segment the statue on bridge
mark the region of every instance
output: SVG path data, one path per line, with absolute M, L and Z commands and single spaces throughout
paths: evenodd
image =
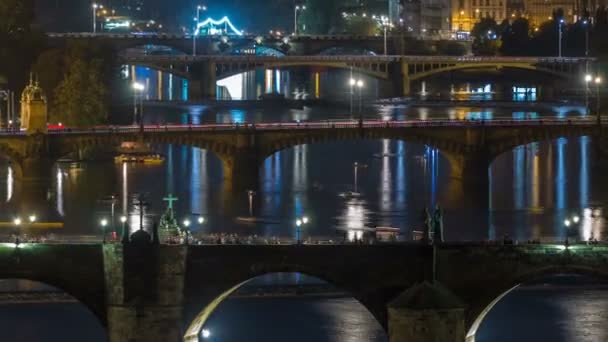
M 165 242 L 170 239 L 180 235 L 180 228 L 175 217 L 173 207 L 173 203 L 179 199 L 170 194 L 162 200 L 168 202 L 167 209 L 163 214 L 160 219 L 159 228 L 160 237 L 161 241 Z
M 441 207 L 437 203 L 433 216 L 433 242 L 436 243 L 440 243 L 444 242 L 443 225 L 443 212 Z
M 423 216 L 422 218 L 424 222 L 424 228 L 423 233 L 422 240 L 424 244 L 430 244 L 433 239 L 433 220 L 431 217 L 428 207 L 424 207 L 426 208 L 423 211 Z

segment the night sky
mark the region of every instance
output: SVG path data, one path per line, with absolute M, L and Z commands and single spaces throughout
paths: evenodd
M 293 18 L 292 7 L 295 0 L 208 0 L 204 1 L 184 0 L 145 0 L 145 9 L 150 17 L 169 26 L 180 26 L 189 25 L 195 15 L 196 4 L 203 4 L 208 6 L 209 10 L 207 15 L 200 14 L 202 19 L 210 15 L 217 19 L 227 15 L 240 30 L 264 32 L 271 29 L 291 27 Z M 36 0 L 37 8 L 37 21 L 45 31 L 70 32 L 91 31 L 92 19 L 91 0 Z M 117 7 L 126 0 L 97 0 L 107 5 L 111 3 Z M 118 10 L 116 14 L 122 14 Z

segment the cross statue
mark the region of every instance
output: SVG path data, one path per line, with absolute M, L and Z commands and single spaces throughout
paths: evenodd
M 168 207 L 169 209 L 173 209 L 173 202 L 177 201 L 178 199 L 179 198 L 175 197 L 171 194 L 167 195 L 169 196 L 163 198 L 163 202 L 164 201 L 168 202 Z

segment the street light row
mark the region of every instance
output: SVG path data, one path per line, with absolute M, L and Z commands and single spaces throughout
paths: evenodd
M 23 223 L 22 219 L 19 217 L 15 217 L 13 221 L 14 225 L 19 226 Z M 28 219 L 30 224 L 36 223 L 35 222 L 37 218 L 36 215 L 33 214 L 28 217 Z

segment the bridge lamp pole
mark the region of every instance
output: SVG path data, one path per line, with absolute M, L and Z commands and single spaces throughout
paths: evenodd
M 298 12 L 301 11 L 306 10 L 306 6 L 305 5 L 299 6 L 301 5 L 296 5 L 294 8 L 294 35 L 298 35 L 298 26 L 297 22 L 298 18 Z
M 21 218 L 17 217 L 15 219 L 14 217 L 13 223 L 16 227 L 17 231 L 15 243 L 16 246 L 19 246 L 20 241 L 19 240 L 19 236 L 20 232 L 19 229 L 22 222 Z
M 133 125 L 137 125 L 138 108 L 137 101 L 138 93 L 140 96 L 140 114 L 139 112 L 140 120 L 140 126 L 144 127 L 143 126 L 143 92 L 145 88 L 145 87 L 142 83 L 134 82 L 132 86 L 132 87 L 134 91 L 134 104 Z
M 585 77 L 585 98 L 586 114 L 588 115 L 590 114 L 589 105 L 589 83 L 593 81 L 593 79 L 592 75 L 588 74 L 586 74 Z
M 188 219 L 185 219 L 183 222 L 184 229 L 185 233 L 185 244 L 188 245 L 189 243 L 189 227 L 191 223 L 192 222 Z
M 381 17 L 381 22 L 383 29 L 383 42 L 384 54 L 386 57 L 387 53 L 387 30 L 390 24 L 388 18 L 384 16 Z
M 353 165 L 354 169 L 354 192 L 357 193 L 358 193 L 358 169 L 361 168 L 366 168 L 367 166 L 368 165 L 357 163 L 359 162 L 355 162 Z
M 585 57 L 588 57 L 589 55 L 589 24 L 588 20 L 584 20 L 583 23 L 583 24 L 585 27 Z M 587 61 L 586 64 L 587 66 Z
M 103 9 L 103 5 L 95 3 L 94 2 L 92 6 L 93 16 L 93 33 L 96 33 L 97 25 L 97 10 L 99 9 Z
M 255 195 L 255 191 L 251 190 L 248 190 L 247 195 L 248 193 L 249 205 L 249 213 L 250 217 L 253 217 L 253 198 Z
M 351 72 L 351 77 L 349 81 L 350 91 L 350 114 L 352 117 L 353 111 L 353 100 L 354 92 L 353 87 L 356 85 L 357 81 L 353 78 L 352 77 L 352 69 Z
M 126 230 L 126 226 L 127 218 L 126 216 L 121 216 L 120 219 L 120 221 L 122 225 L 122 242 L 128 242 L 128 234 Z
M 194 19 L 196 23 L 192 36 L 193 38 L 193 56 L 196 56 L 196 38 L 198 34 L 198 25 L 200 22 L 200 12 L 202 11 L 206 11 L 207 7 L 203 5 L 198 5 L 196 9 L 196 16 Z
M 297 244 L 301 244 L 301 227 L 309 223 L 308 217 L 304 216 L 301 218 L 296 219 L 296 240 Z
M 362 89 L 364 85 L 364 84 L 363 80 L 359 79 L 358 81 L 357 79 L 356 85 L 358 89 L 359 103 L 359 112 L 361 115 L 362 111 Z
M 558 57 L 562 58 L 562 42 L 563 28 L 564 20 L 565 19 L 561 18 L 558 23 L 559 32 L 558 37 Z
M 102 243 L 106 243 L 106 227 L 108 223 L 107 218 L 106 220 L 105 218 L 100 221 L 100 225 L 102 226 Z
M 595 77 L 594 82 L 596 86 L 596 110 L 598 123 L 601 123 L 600 103 L 600 84 L 602 83 L 602 79 L 600 76 L 596 76 L 598 77 Z

